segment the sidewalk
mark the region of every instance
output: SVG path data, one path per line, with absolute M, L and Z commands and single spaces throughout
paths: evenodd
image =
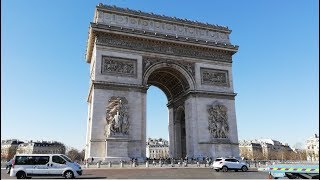
M 159 164 L 158 164 L 155 166 L 149 164 L 149 168 L 148 166 L 147 168 L 145 164 L 139 164 L 138 166 L 134 167 L 133 167 L 129 164 L 124 164 L 123 168 L 122 166 L 121 168 L 120 164 L 112 164 L 110 168 L 108 164 L 106 165 L 104 164 L 99 167 L 95 164 L 96 165 L 92 164 L 88 168 L 84 165 L 81 165 L 82 170 L 83 169 L 189 169 L 204 169 L 204 168 L 208 169 L 212 169 L 212 167 L 210 165 L 209 167 L 202 164 L 198 168 L 196 164 L 188 164 L 188 167 L 180 166 L 177 164 L 173 167 L 169 164 L 170 165 L 163 165 L 161 168 Z M 253 167 L 249 167 L 249 170 L 257 170 L 257 168 Z

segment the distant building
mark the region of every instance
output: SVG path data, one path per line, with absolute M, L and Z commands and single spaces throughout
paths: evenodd
M 23 141 L 20 141 L 16 139 L 11 139 L 7 140 L 2 140 L 1 143 L 1 160 L 8 160 L 12 158 L 16 154 L 16 150 L 17 150 L 19 144 L 24 143 Z
M 19 145 L 17 149 L 17 154 L 65 154 L 66 149 L 64 145 L 62 143 L 54 141 L 36 141 L 38 142 L 28 141 L 30 142 L 19 144 Z
M 313 136 L 308 139 L 307 138 L 306 144 L 306 148 L 307 160 L 310 161 L 319 161 L 319 136 L 317 134 L 313 134 L 315 135 Z
M 247 159 L 270 160 L 288 160 L 292 159 L 293 151 L 291 147 L 287 144 L 284 144 L 278 141 L 270 139 L 257 139 L 255 140 L 249 140 L 245 141 L 245 140 L 239 142 L 240 155 L 245 158 Z
M 239 147 L 241 156 L 245 158 L 246 159 L 250 160 L 259 159 L 263 159 L 263 153 L 261 144 L 254 142 L 250 141 L 246 141 L 244 140 L 239 142 Z
M 146 157 L 150 159 L 156 159 L 165 158 L 169 158 L 169 145 L 167 140 L 161 138 L 157 139 L 148 138 L 147 142 L 146 143 Z

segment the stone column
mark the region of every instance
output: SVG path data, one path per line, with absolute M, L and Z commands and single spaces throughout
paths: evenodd
M 168 121 L 169 121 L 168 125 L 169 135 L 169 152 L 170 157 L 175 157 L 176 154 L 175 154 L 174 150 L 176 145 L 175 132 L 174 116 L 174 112 L 172 106 L 170 109 L 168 106 L 168 113 L 169 111 L 168 117 Z

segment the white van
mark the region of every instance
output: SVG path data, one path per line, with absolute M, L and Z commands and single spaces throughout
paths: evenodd
M 62 154 L 18 154 L 13 158 L 12 167 L 10 172 L 10 176 L 16 176 L 18 180 L 34 176 L 62 176 L 69 179 L 82 175 L 82 170 L 79 164 L 73 162 L 66 156 Z

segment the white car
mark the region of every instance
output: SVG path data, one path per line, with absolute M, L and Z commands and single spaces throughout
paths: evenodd
M 244 172 L 248 170 L 248 167 L 246 163 L 245 162 L 241 162 L 238 160 L 234 158 L 216 158 L 214 161 L 212 166 L 217 172 L 221 170 L 221 171 L 226 172 L 229 170 L 236 170 L 234 171 L 242 170 Z
M 12 167 L 10 172 L 10 176 L 14 176 L 18 179 L 24 179 L 29 177 L 40 176 L 62 176 L 68 179 L 76 177 L 82 175 L 82 170 L 79 164 L 73 162 L 66 156 L 62 154 L 18 154 L 17 156 L 16 154 L 12 163 Z

